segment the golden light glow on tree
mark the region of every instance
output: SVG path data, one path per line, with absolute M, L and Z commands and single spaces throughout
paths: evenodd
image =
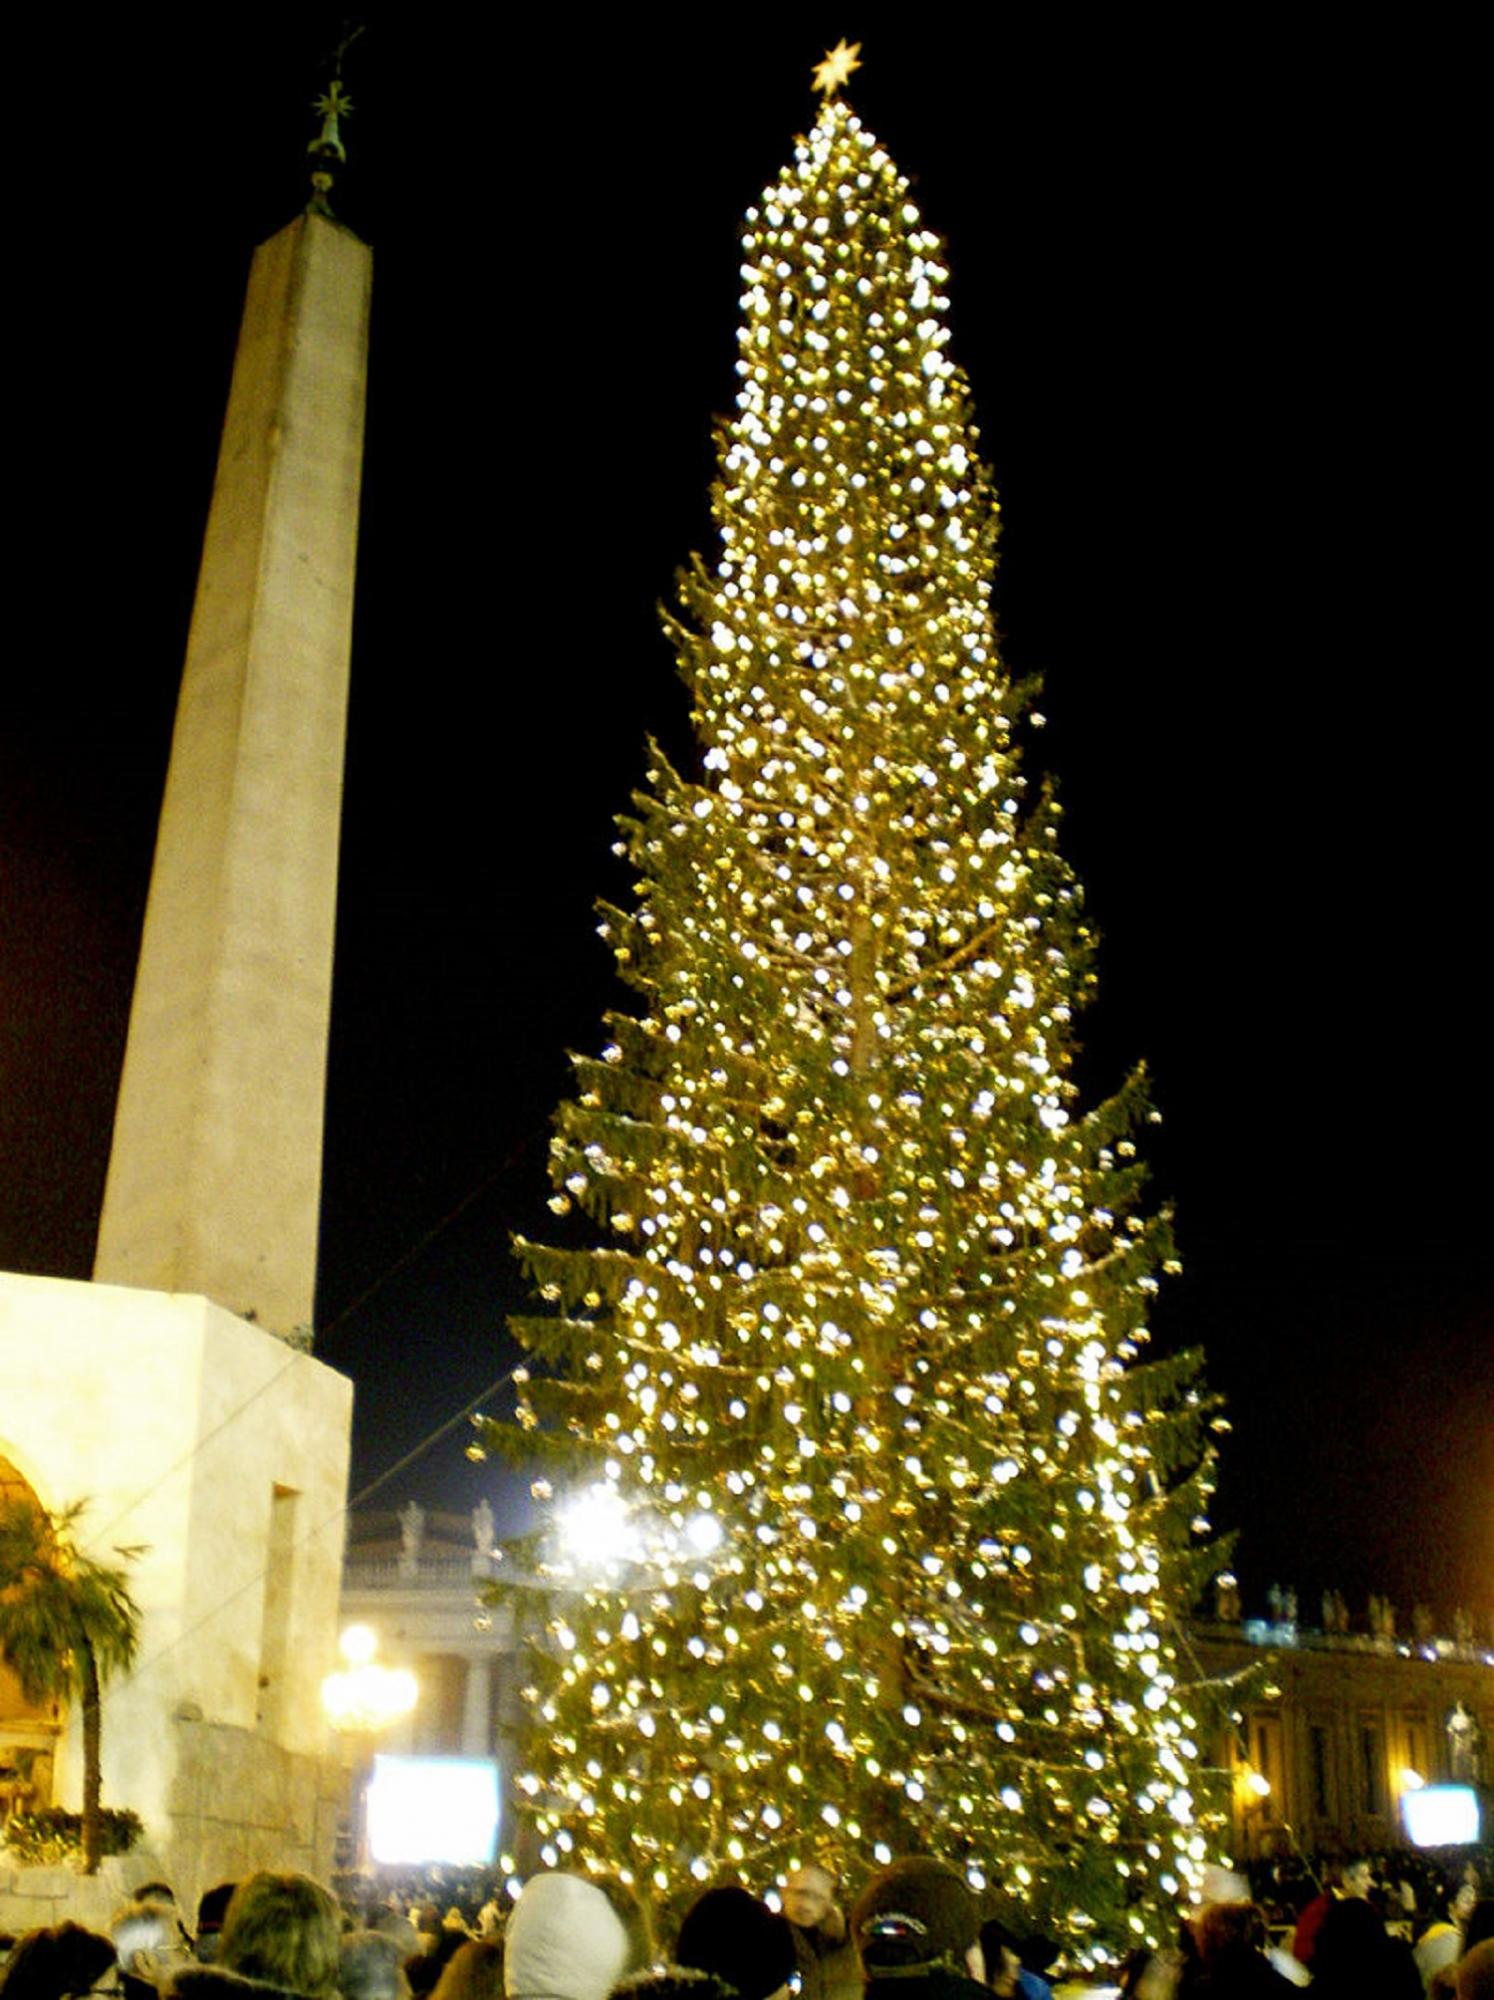
M 1142 1079 L 1086 1112 L 1072 1080 L 1075 1011 L 1093 986 L 1092 946 L 1048 791 L 1027 792 L 1014 739 L 1023 708 L 997 657 L 990 601 L 997 519 L 961 375 L 948 356 L 943 255 L 890 158 L 836 96 L 745 225 L 738 404 L 720 439 L 719 559 L 685 575 L 676 637 L 702 760 L 697 781 L 656 753 L 621 848 L 638 872 L 634 910 L 605 909 L 603 927 L 640 1010 L 612 1015 L 602 1056 L 582 1060 L 551 1151 L 557 1213 L 579 1207 L 605 1236 L 593 1249 L 519 1246 L 551 1312 L 515 1324 L 541 1366 L 521 1387 L 522 1448 L 558 1466 L 608 1532 L 536 1549 L 558 1585 L 532 1692 L 536 1732 L 522 1789 L 552 1856 L 605 1862 L 672 1896 L 728 1867 L 758 1888 L 828 1843 L 854 1868 L 922 1849 L 1019 1893 L 1036 1919 L 1146 1935 L 1205 1848 L 1194 1781 L 1199 1741 L 1169 1623 L 1208 1559 L 1194 1544 L 1210 1474 L 1193 1359 L 1137 1364 L 1169 1236 L 1166 1217 L 1142 1213 L 1134 1130 L 1148 1115 Z

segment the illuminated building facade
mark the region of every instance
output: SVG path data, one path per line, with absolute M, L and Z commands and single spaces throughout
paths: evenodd
M 1378 1632 L 1300 1628 L 1295 1619 L 1196 1622 L 1191 1633 L 1200 1662 L 1210 1674 L 1254 1672 L 1243 1688 L 1237 1732 L 1220 1746 L 1220 1761 L 1229 1766 L 1236 1853 L 1253 1857 L 1277 1854 L 1294 1844 L 1305 1853 L 1379 1853 L 1407 1845 L 1402 1802 L 1409 1790 L 1449 1782 L 1472 1783 L 1482 1791 L 1484 1838 L 1494 1825 L 1489 1746 L 1494 1744 L 1494 1631 L 1477 1636 L 1466 1621 L 1452 1639 L 1425 1629 L 1417 1636 L 1397 1638 L 1382 1614 Z
M 1305 1854 L 1392 1850 L 1407 1844 L 1400 1801 L 1418 1778 L 1428 1785 L 1478 1779 L 1481 1758 L 1485 1834 L 1494 1826 L 1494 1796 L 1489 1789 L 1494 1741 L 1494 1631 L 1479 1636 L 1463 1620 L 1454 1638 L 1310 1630 L 1290 1621 L 1197 1619 L 1188 1628 L 1192 1650 L 1209 1675 L 1253 1673 L 1255 1684 L 1245 1683 L 1238 1727 L 1217 1745 L 1217 1759 L 1232 1775 L 1233 1850 L 1238 1857 L 1271 1855 L 1295 1843 Z M 418 1707 L 380 1746 L 413 1754 L 496 1755 L 507 1783 L 524 1726 L 522 1645 L 508 1607 L 486 1611 L 480 1597 L 495 1568 L 489 1537 L 463 1515 L 407 1510 L 353 1517 L 344 1576 L 342 1617 L 374 1626 L 386 1657 L 413 1668 L 422 1686 Z M 1471 1728 L 1454 1721 L 1460 1706 Z
M 506 1777 L 511 1769 L 521 1721 L 518 1650 L 511 1611 L 485 1608 L 480 1598 L 496 1567 L 490 1526 L 461 1515 L 423 1509 L 413 1502 L 399 1512 L 373 1512 L 352 1517 L 343 1582 L 342 1618 L 371 1626 L 378 1636 L 381 1658 L 414 1671 L 421 1691 L 414 1711 L 380 1738 L 380 1748 L 395 1754 L 497 1756 Z

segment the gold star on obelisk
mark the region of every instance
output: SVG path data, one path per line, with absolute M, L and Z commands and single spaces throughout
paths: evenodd
M 848 80 L 851 74 L 861 66 L 859 59 L 861 43 L 847 45 L 843 38 L 814 70 L 814 87 L 828 97 L 837 93 Z

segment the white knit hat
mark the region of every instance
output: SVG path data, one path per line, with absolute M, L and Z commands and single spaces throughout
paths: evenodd
M 509 2000 L 603 2000 L 627 1967 L 629 1941 L 624 1924 L 601 1889 L 581 1876 L 552 1871 L 531 1878 L 517 1900 L 505 1931 L 504 1988 Z

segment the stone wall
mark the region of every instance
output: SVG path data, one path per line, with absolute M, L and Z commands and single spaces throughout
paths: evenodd
M 331 1870 L 338 1817 L 347 1790 L 347 1776 L 335 1759 L 301 1755 L 269 1745 L 255 1732 L 207 1722 L 177 1721 L 176 1777 L 169 1804 L 170 1833 L 164 1856 L 165 1872 L 184 1908 L 191 1909 L 204 1889 L 263 1868 L 301 1871 L 326 1881 Z
M 121 1543 L 139 1548 L 127 1566 L 142 1620 L 138 1663 L 105 1686 L 102 1717 L 103 1803 L 137 1810 L 155 1851 L 175 1852 L 177 1815 L 221 1823 L 212 1852 L 264 1859 L 296 1865 L 317 1852 L 317 1781 L 289 1774 L 318 1769 L 328 1740 L 319 1700 L 320 1680 L 335 1664 L 352 1386 L 333 1370 L 200 1297 L 0 1273 L 0 1451 L 49 1511 L 87 1498 L 79 1538 L 90 1553 L 112 1562 Z M 80 1729 L 69 1715 L 54 1774 L 53 1801 L 76 1811 L 81 1802 Z M 242 1801 L 248 1814 L 237 1846 L 220 1830 Z M 208 1742 L 228 1760 L 222 1776 L 208 1779 Z M 191 1801 L 212 1795 L 211 1815 Z M 178 1772 L 178 1753 L 196 1759 Z
M 8 1868 L 0 1848 L 0 1926 L 17 1931 L 70 1919 L 103 1928 L 137 1885 L 153 1878 L 170 1882 L 189 1926 L 200 1893 L 220 1881 L 238 1879 L 258 1869 L 293 1870 L 329 1880 L 338 1820 L 349 1779 L 336 1760 L 300 1755 L 267 1743 L 255 1732 L 221 1724 L 178 1719 L 173 1725 L 175 1774 L 166 1823 L 157 1838 L 125 1855 L 107 1858 L 96 1878 L 83 1877 L 74 1867 Z
M 128 1856 L 108 1858 L 94 1878 L 83 1877 L 72 1867 L 17 1868 L 7 1865 L 5 1850 L 0 1847 L 0 1927 L 19 1935 L 32 1928 L 51 1927 L 69 1919 L 96 1930 L 105 1930 L 134 1885 L 154 1878 L 140 1849 Z

